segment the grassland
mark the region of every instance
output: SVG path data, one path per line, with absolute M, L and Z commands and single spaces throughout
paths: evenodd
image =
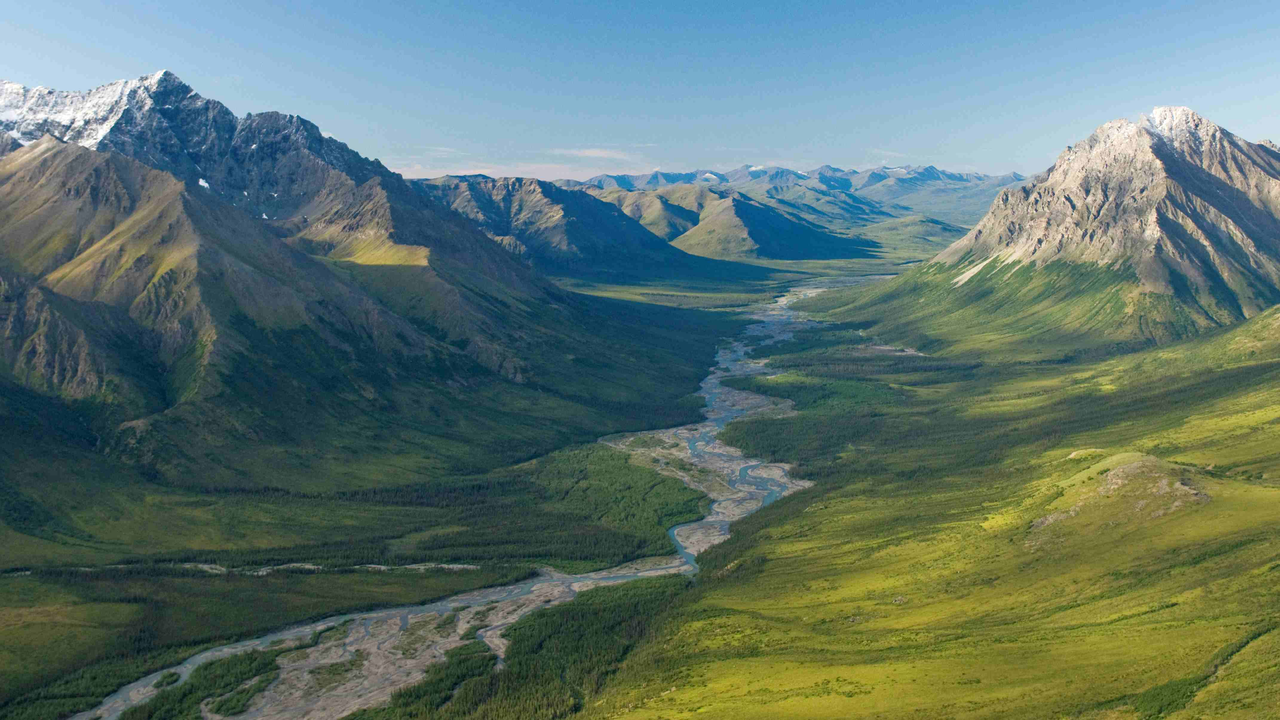
M 1280 389 L 1280 315 L 1273 311 L 1241 326 L 1194 340 L 1107 359 L 1028 363 L 1012 340 L 984 355 L 978 343 L 936 341 L 931 357 L 876 351 L 839 323 L 770 351 L 778 375 L 739 382 L 797 401 L 798 415 L 734 423 L 720 438 L 758 456 L 797 464 L 796 474 L 818 484 L 736 524 L 732 539 L 699 558 L 702 574 L 600 695 L 584 706 L 583 717 L 674 718 L 700 716 L 748 718 L 917 717 L 1141 718 L 1270 717 L 1280 712 L 1274 690 L 1280 674 L 1275 573 L 1280 567 Z M 832 319 L 858 323 L 858 316 L 837 310 Z

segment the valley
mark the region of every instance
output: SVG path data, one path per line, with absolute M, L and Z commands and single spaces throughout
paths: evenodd
M 1102 720 L 1274 716 L 1280 661 L 1275 574 L 1280 558 L 1280 153 L 1179 106 L 1101 125 L 1035 177 L 901 164 L 797 171 L 771 162 L 732 169 L 595 174 L 583 181 L 465 174 L 406 177 L 294 114 L 272 111 L 238 114 L 164 71 L 79 92 L 0 84 L 0 720 L 330 719 L 1020 717 Z M 613 146 L 546 151 L 578 160 L 633 157 Z
M 703 519 L 673 526 L 667 531 L 678 553 L 673 557 L 650 558 L 603 570 L 570 575 L 544 567 L 532 578 L 517 583 L 455 595 L 429 604 L 339 616 L 201 652 L 178 665 L 159 669 L 117 690 L 97 707 L 74 716 L 79 720 L 146 717 L 148 702 L 163 706 L 169 696 L 181 695 L 196 669 L 250 652 L 279 654 L 281 666 L 241 710 L 245 718 L 336 717 L 387 703 L 396 691 L 421 681 L 433 663 L 456 662 L 454 655 L 471 641 L 482 642 L 501 665 L 509 644 L 503 632 L 529 613 L 573 600 L 577 594 L 602 586 L 667 575 L 697 573 L 696 556 L 731 537 L 731 524 L 780 499 L 813 485 L 789 478 L 787 466 L 753 460 L 716 439 L 730 421 L 753 417 L 786 416 L 792 412 L 787 404 L 724 384 L 731 379 L 757 376 L 764 367 L 747 359 L 753 350 L 793 339 L 797 331 L 811 331 L 815 325 L 790 308 L 792 303 L 837 287 L 865 282 L 867 278 L 834 278 L 803 283 L 754 313 L 742 337 L 720 351 L 715 369 L 703 382 L 699 395 L 706 399 L 705 423 L 604 438 L 600 442 L 632 456 L 632 462 L 657 465 L 661 474 L 674 476 L 711 498 L 710 512 Z M 476 566 L 429 567 L 381 568 L 377 572 L 480 571 Z M 353 665 L 333 682 L 318 680 L 326 668 Z M 221 566 L 203 566 L 205 572 L 226 574 Z M 177 677 L 158 687 L 162 677 Z M 214 707 L 223 700 L 210 695 Z

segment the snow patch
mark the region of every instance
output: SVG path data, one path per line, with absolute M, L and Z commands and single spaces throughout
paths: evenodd
M 210 189 L 210 186 L 204 178 L 199 178 L 198 183 L 202 188 Z
M 764 166 L 751 166 L 748 170 L 753 172 L 756 171 L 765 170 Z
M 257 148 L 255 147 L 259 146 L 255 143 L 256 144 L 252 144 L 250 149 L 253 150 Z
M 267 221 L 268 217 L 264 212 L 262 215 L 262 219 Z
M 247 197 L 248 195 L 247 191 L 242 191 L 244 196 Z

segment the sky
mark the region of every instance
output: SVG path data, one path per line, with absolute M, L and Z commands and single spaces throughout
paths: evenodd
M 0 79 L 73 91 L 169 68 L 204 96 L 219 99 L 237 114 L 275 110 L 301 115 L 361 153 L 413 178 L 463 173 L 581 179 L 604 172 L 724 170 L 745 164 L 780 165 L 804 171 L 825 163 L 853 169 L 878 165 L 929 164 L 955 171 L 1038 173 L 1049 166 L 1059 152 L 1110 119 L 1139 116 L 1156 105 L 1185 105 L 1249 140 L 1280 137 L 1280 2 L 917 2 L 764 2 L 469 0 L 465 2 L 156 3 L 73 1 L 23 4 L 0 14 Z

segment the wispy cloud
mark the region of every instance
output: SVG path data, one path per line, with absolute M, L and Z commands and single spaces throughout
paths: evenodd
M 424 155 L 444 156 L 448 156 L 464 154 L 461 150 L 449 147 L 433 146 L 427 146 L 418 148 Z
M 598 160 L 603 159 L 625 161 L 631 161 L 635 160 L 634 156 L 624 151 L 606 148 L 580 148 L 564 149 L 550 149 L 549 154 L 564 156 Z
M 496 177 L 533 177 L 545 180 L 566 179 L 585 179 L 599 174 L 628 173 L 646 172 L 646 167 L 626 166 L 598 163 L 509 162 L 470 161 L 466 163 L 434 163 L 430 162 L 388 163 L 389 168 L 409 178 L 430 178 L 445 175 L 459 175 L 480 174 Z

